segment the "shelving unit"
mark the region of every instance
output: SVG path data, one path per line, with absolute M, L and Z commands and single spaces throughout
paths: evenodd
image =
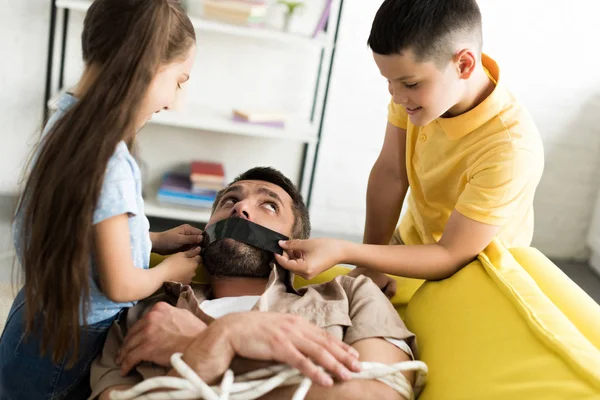
M 203 131 L 217 132 L 245 136 L 285 140 L 309 144 L 315 144 L 318 140 L 318 127 L 308 122 L 296 121 L 289 121 L 284 128 L 280 128 L 249 124 L 234 121 L 230 118 L 231 110 L 220 109 L 212 105 L 195 105 L 185 110 L 164 112 L 154 115 L 148 123 Z M 47 105 L 50 110 L 56 109 L 55 104 L 63 92 L 61 91 L 49 100 Z
M 322 48 L 328 44 L 327 37 L 321 34 L 314 38 L 282 32 L 266 28 L 257 28 L 233 25 L 196 17 L 189 17 L 193 25 L 199 31 L 213 32 L 234 35 L 249 38 L 280 42 L 283 44 Z M 92 3 L 92 0 L 56 0 L 56 8 L 61 9 L 83 12 L 86 12 Z
M 242 123 L 231 120 L 231 109 L 204 103 L 188 104 L 185 109 L 156 114 L 148 123 L 152 124 L 194 130 L 293 142 L 303 145 L 302 158 L 298 176 L 295 183 L 299 186 L 308 204 L 310 200 L 326 102 L 343 0 L 334 0 L 330 14 L 327 32 L 321 33 L 314 38 L 267 28 L 248 27 L 228 24 L 196 17 L 189 17 L 197 31 L 239 37 L 249 40 L 268 43 L 275 43 L 302 51 L 305 50 L 320 51 L 317 78 L 313 89 L 313 98 L 310 118 L 306 120 L 299 118 L 287 120 L 285 128 L 276 128 Z M 85 13 L 92 4 L 92 0 L 52 0 L 48 49 L 48 56 L 44 116 L 45 121 L 54 101 L 64 89 L 65 64 L 70 12 Z M 149 190 L 145 199 L 145 212 L 146 216 L 193 222 L 206 222 L 210 216 L 210 210 L 195 209 L 161 205 L 156 199 L 153 192 Z M 54 73 L 55 53 L 54 47 L 58 24 L 58 12 L 62 10 L 58 74 L 58 81 L 54 83 L 56 77 Z

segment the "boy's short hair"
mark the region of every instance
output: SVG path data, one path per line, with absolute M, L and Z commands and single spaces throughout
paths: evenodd
M 285 176 L 279 171 L 270 167 L 255 167 L 237 176 L 227 187 L 239 181 L 254 180 L 268 182 L 280 187 L 289 194 L 292 200 L 292 208 L 294 215 L 294 222 L 292 230 L 292 239 L 307 239 L 310 237 L 311 227 L 308 209 L 301 194 L 295 185 Z M 218 193 L 214 202 L 212 211 L 214 212 L 226 188 Z
M 444 64 L 452 58 L 454 50 L 454 43 L 459 40 L 469 39 L 478 44 L 478 52 L 481 53 L 482 39 L 482 27 L 481 14 L 476 0 L 385 0 L 376 14 L 368 41 L 368 45 L 374 53 L 385 55 L 402 54 L 403 51 L 412 50 L 418 62 L 433 61 L 439 66 Z

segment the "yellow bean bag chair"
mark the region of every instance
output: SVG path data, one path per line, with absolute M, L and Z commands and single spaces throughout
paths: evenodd
M 398 278 L 399 291 L 392 301 L 401 314 L 405 314 L 405 323 L 417 336 L 420 357 L 429 367 L 428 380 L 420 400 L 473 399 L 523 400 L 552 399 L 600 399 L 600 307 L 543 254 L 532 248 L 507 249 L 495 240 L 477 259 L 450 278 L 442 281 L 421 283 Z M 347 273 L 348 269 L 338 266 L 309 281 L 296 277 L 295 286 L 328 281 L 337 275 Z M 206 281 L 202 271 L 198 277 L 198 281 Z

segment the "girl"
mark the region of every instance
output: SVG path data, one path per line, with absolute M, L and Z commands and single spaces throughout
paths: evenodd
M 171 107 L 182 84 L 188 80 L 195 55 L 195 33 L 192 24 L 176 0 L 97 0 L 91 5 L 84 22 L 82 45 L 85 71 L 73 94 L 65 94 L 59 100 L 58 109 L 46 126 L 40 143 L 34 154 L 32 167 L 19 203 L 13 227 L 16 251 L 24 272 L 25 284 L 13 304 L 0 343 L 0 399 L 85 399 L 89 394 L 89 366 L 102 347 L 107 331 L 121 310 L 152 294 L 167 280 L 190 282 L 200 261 L 198 245 L 202 232 L 187 225 L 159 234 L 149 233 L 149 224 L 143 213 L 140 171 L 129 150 L 137 132 L 154 113 Z M 191 245 L 192 249 L 170 257 L 156 268 L 148 270 L 150 251 L 168 254 Z

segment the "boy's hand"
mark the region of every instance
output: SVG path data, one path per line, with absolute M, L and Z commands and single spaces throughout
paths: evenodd
M 326 270 L 341 262 L 343 258 L 343 242 L 335 239 L 310 239 L 306 240 L 298 240 L 280 241 L 279 244 L 285 251 L 283 255 L 275 254 L 275 259 L 281 266 L 306 279 L 311 279 Z
M 397 281 L 391 277 L 387 275 L 377 271 L 373 271 L 362 267 L 358 267 L 348 273 L 348 276 L 356 277 L 360 275 L 363 275 L 371 279 L 383 292 L 387 297 L 391 299 L 395 294 L 397 290 Z
M 151 233 L 152 251 L 161 255 L 168 255 L 188 250 L 201 244 L 203 231 L 188 224 L 185 224 L 164 232 L 158 233 Z

